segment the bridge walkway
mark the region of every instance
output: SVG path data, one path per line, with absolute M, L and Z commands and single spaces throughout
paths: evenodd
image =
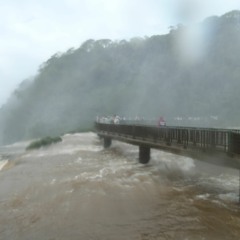
M 153 148 L 177 154 L 186 156 L 216 164 L 240 169 L 240 133 L 238 130 L 220 129 L 209 128 L 175 127 L 174 126 L 168 127 L 159 127 L 144 125 L 116 124 L 95 123 L 95 126 L 97 134 L 105 139 L 108 139 L 106 143 L 106 147 L 111 145 L 111 139 L 114 139 L 132 144 L 138 145 L 141 153 L 141 148 Z M 150 159 L 150 155 L 148 160 L 141 162 L 146 164 Z

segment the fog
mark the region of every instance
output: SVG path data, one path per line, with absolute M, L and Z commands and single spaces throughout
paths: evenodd
M 240 4 L 238 0 L 212 0 L 210 3 L 206 0 L 155 0 L 141 1 L 133 0 L 130 2 L 126 0 L 116 0 L 112 1 L 104 0 L 83 0 L 79 1 L 71 0 L 52 0 L 51 2 L 44 0 L 40 2 L 26 0 L 20 3 L 16 0 L 2 2 L 0 9 L 1 17 L 0 30 L 1 34 L 0 47 L 1 58 L 0 63 L 0 106 L 7 102 L 11 94 L 23 80 L 31 76 L 35 76 L 40 65 L 57 52 L 64 52 L 71 47 L 78 48 L 82 43 L 88 39 L 103 39 L 108 38 L 114 40 L 126 39 L 128 40 L 134 37 L 141 37 L 162 34 L 167 34 L 170 26 L 176 26 L 179 24 L 187 25 L 200 22 L 206 17 L 215 15 L 219 16 L 231 10 L 240 8 Z
M 98 115 L 117 115 L 134 118 L 136 116 L 147 119 L 156 119 L 160 116 L 164 116 L 169 125 L 208 127 L 222 127 L 237 126 L 239 122 L 238 106 L 239 98 L 239 69 L 238 64 L 240 55 L 235 53 L 240 51 L 239 45 L 240 35 L 239 31 L 240 19 L 240 12 L 235 10 L 220 16 L 211 16 L 198 23 L 185 25 L 179 24 L 170 28 L 168 34 L 156 35 L 145 37 L 135 37 L 128 40 L 94 39 L 88 39 L 79 48 L 71 48 L 65 52 L 54 54 L 40 66 L 37 74 L 21 83 L 11 96 L 8 102 L 1 108 L 0 123 L 1 140 L 2 144 L 49 135 L 57 135 L 72 131 L 84 131 L 92 129 L 94 119 Z M 192 8 L 183 11 L 192 12 Z

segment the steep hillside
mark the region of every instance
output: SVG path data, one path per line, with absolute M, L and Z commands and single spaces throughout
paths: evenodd
M 171 28 L 169 34 L 152 36 L 144 38 L 134 38 L 128 41 L 123 40 L 113 41 L 107 39 L 95 40 L 89 39 L 77 49 L 70 49 L 65 53 L 57 53 L 40 66 L 39 71 L 34 79 L 26 80 L 18 87 L 9 100 L 1 109 L 0 124 L 1 142 L 8 143 L 19 140 L 50 135 L 56 135 L 75 129 L 83 130 L 90 128 L 96 115 L 102 115 L 117 114 L 127 116 L 157 117 L 161 115 L 165 116 L 169 123 L 179 124 L 173 119 L 177 117 L 183 118 L 194 117 L 199 119 L 214 116 L 216 127 L 226 127 L 230 125 L 239 125 L 240 121 L 239 107 L 240 97 L 239 93 L 240 85 L 240 11 L 232 11 L 220 17 L 211 17 L 193 27 L 179 25 Z M 200 125 L 204 123 L 200 121 L 195 124 Z

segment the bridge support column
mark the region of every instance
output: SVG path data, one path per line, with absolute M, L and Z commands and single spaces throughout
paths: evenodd
M 108 137 L 104 137 L 103 141 L 104 139 L 104 148 L 107 148 L 111 146 L 112 140 L 112 139 Z
M 141 146 L 140 144 L 139 149 L 139 163 L 145 164 L 149 162 L 150 158 L 150 147 L 145 146 Z

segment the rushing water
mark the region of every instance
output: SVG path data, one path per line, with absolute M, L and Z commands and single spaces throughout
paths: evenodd
M 100 141 L 95 134 L 92 133 L 65 135 L 62 142 L 43 149 L 24 152 L 25 142 L 1 148 L 2 160 L 10 160 L 0 173 L 0 240 L 7 240 L 116 240 L 138 240 L 169 239 L 186 240 L 220 239 L 240 240 L 240 210 L 238 202 L 238 194 L 239 182 L 237 170 L 218 167 L 160 151 L 151 150 L 151 162 L 145 166 L 138 163 L 138 148 L 133 146 L 118 142 L 113 142 L 111 149 L 104 150 Z

